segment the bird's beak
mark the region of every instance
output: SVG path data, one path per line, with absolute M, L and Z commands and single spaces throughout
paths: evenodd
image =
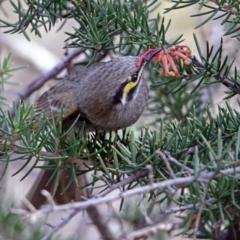
M 162 48 L 157 48 L 153 50 L 145 55 L 143 61 L 144 61 L 144 65 L 146 65 L 151 61 L 153 57 L 157 55 L 157 54 L 163 50 Z

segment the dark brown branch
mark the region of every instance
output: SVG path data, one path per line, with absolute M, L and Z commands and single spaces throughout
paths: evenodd
M 237 83 L 232 81 L 226 76 L 222 76 L 219 74 L 212 76 L 221 83 L 230 89 L 235 93 L 240 94 L 240 84 Z M 201 62 L 194 56 L 192 59 L 193 63 L 197 66 L 201 68 L 206 69 L 206 68 L 202 62 Z M 206 70 L 212 75 L 213 73 L 214 72 L 209 69 Z
M 97 228 L 101 235 L 102 239 L 107 240 L 113 240 L 115 239 L 109 229 L 109 228 L 105 222 L 103 217 L 100 212 L 96 206 L 91 206 L 86 209 L 86 210 L 93 223 Z

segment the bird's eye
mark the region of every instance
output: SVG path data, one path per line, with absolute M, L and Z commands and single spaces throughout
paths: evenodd
M 131 76 L 131 82 L 136 82 L 138 79 L 138 72 L 134 74 Z

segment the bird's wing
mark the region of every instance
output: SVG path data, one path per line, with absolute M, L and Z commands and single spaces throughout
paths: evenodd
M 61 82 L 54 86 L 49 90 L 42 95 L 41 95 L 36 104 L 35 109 L 35 116 L 37 117 L 43 113 L 49 118 L 53 116 L 56 121 L 58 121 L 61 114 L 63 119 L 67 118 L 70 115 L 78 110 L 77 100 L 76 99 L 74 93 L 74 86 L 70 83 L 64 80 L 61 81 Z
M 97 63 L 92 65 L 91 67 L 79 66 L 74 66 L 66 77 L 56 85 L 42 95 L 40 97 L 37 102 L 35 106 L 35 117 L 37 117 L 43 113 L 49 118 L 53 117 L 57 122 L 62 112 L 62 118 L 63 120 L 72 114 L 80 111 L 75 95 L 76 89 L 80 83 L 78 82 L 83 80 L 103 63 Z M 84 117 L 84 113 L 81 112 L 81 116 Z

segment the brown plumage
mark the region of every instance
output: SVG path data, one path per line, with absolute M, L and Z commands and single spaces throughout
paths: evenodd
M 77 66 L 74 67 L 69 75 L 59 83 L 43 94 L 38 100 L 36 104 L 36 113 L 37 117 L 40 113 L 45 112 L 50 118 L 53 114 L 57 121 L 61 112 L 61 108 L 63 108 L 63 117 L 65 120 L 65 124 L 73 119 L 71 115 L 81 115 L 81 119 L 87 120 L 86 125 L 87 130 L 103 130 L 108 131 L 115 130 L 127 127 L 131 125 L 137 121 L 141 115 L 146 105 L 148 96 L 148 87 L 146 81 L 140 81 L 133 94 L 135 99 L 132 99 L 123 105 L 117 95 L 120 90 L 122 85 L 126 83 L 128 77 L 136 74 L 139 69 L 136 65 L 138 57 L 127 56 L 129 57 L 123 57 L 115 58 L 108 62 L 96 63 L 89 67 Z

